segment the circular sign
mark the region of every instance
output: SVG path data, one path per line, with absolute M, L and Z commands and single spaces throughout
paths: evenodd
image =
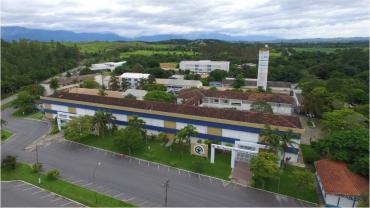
M 198 155 L 203 155 L 204 154 L 204 150 L 203 146 L 199 145 L 195 145 L 197 146 L 194 146 L 194 152 Z

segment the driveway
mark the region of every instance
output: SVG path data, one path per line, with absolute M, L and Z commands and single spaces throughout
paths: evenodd
M 62 178 L 71 182 L 90 189 L 95 189 L 99 192 L 133 203 L 139 206 L 164 206 L 164 191 L 163 184 L 167 179 L 170 180 L 168 195 L 168 206 L 266 206 L 281 206 L 285 207 L 312 206 L 316 205 L 292 198 L 252 188 L 247 188 L 228 182 L 168 167 L 139 160 L 127 158 L 121 158 L 104 151 L 98 151 L 92 148 L 68 142 L 64 140 L 56 140 L 47 146 L 39 147 L 39 160 L 46 169 L 56 168 L 60 170 Z M 30 163 L 35 163 L 35 152 L 24 151 L 25 147 L 48 130 L 47 124 L 35 121 L 28 121 L 10 118 L 8 116 L 8 123 L 7 128 L 15 132 L 17 136 L 2 145 L 3 153 L 17 155 L 19 160 Z M 96 172 L 96 180 L 94 184 L 92 178 L 94 168 L 99 161 L 101 163 Z M 2 114 L 5 118 L 11 113 L 8 109 Z

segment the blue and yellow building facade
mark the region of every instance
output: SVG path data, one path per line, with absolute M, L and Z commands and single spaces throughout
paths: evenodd
M 127 126 L 128 122 L 133 116 L 137 116 L 145 122 L 144 128 L 150 133 L 155 134 L 162 132 L 168 134 L 170 138 L 174 138 L 179 130 L 189 124 L 193 125 L 196 129 L 198 133 L 195 139 L 214 140 L 226 144 L 234 144 L 239 141 L 259 144 L 260 140 L 260 133 L 266 124 L 243 122 L 234 120 L 210 117 L 171 112 L 167 112 L 162 110 L 137 108 L 134 106 L 125 106 L 113 104 L 102 103 L 98 101 L 94 102 L 81 99 L 61 98 L 59 97 L 49 96 L 47 97 L 42 97 L 44 113 L 46 117 L 50 119 L 57 118 L 62 120 L 62 122 L 67 122 L 71 117 L 87 115 L 94 115 L 96 111 L 102 111 L 111 112 L 116 119 L 115 124 L 119 127 L 123 127 Z M 294 128 L 286 126 L 276 126 L 272 125 L 273 128 L 277 128 L 282 132 L 292 130 L 297 136 L 296 141 L 299 145 L 300 135 L 304 130 L 300 128 Z M 287 152 L 291 157 L 294 162 L 299 150 L 298 145 L 294 148 L 290 148 Z

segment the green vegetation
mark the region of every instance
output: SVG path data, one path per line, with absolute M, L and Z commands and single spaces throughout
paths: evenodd
M 2 65 L 1 70 L 1 90 L 2 94 L 10 94 L 14 93 L 22 87 L 25 86 L 40 82 L 52 76 L 77 66 L 80 56 L 78 48 L 74 47 L 68 47 L 57 42 L 51 43 L 46 43 L 34 41 L 23 40 L 10 42 L 6 42 L 2 40 L 1 43 L 1 49 L 2 53 L 1 60 Z
M 38 178 L 39 174 L 34 172 L 30 166 L 25 164 L 17 163 L 15 170 L 9 170 L 1 169 L 1 180 L 7 181 L 10 180 L 22 180 L 45 189 L 54 192 L 63 196 L 81 203 L 88 206 L 95 207 L 129 207 L 134 206 L 130 204 L 96 192 L 97 200 L 97 205 L 95 202 L 95 192 L 78 186 L 59 179 L 50 180 L 42 173 L 41 178 L 42 183 L 38 185 Z
M 215 164 L 210 164 L 208 159 L 202 158 L 188 154 L 185 150 L 182 158 L 181 158 L 179 145 L 175 143 L 169 147 L 165 147 L 165 144 L 159 140 L 153 139 L 148 139 L 148 144 L 142 143 L 142 147 L 136 151 L 132 152 L 132 156 L 164 164 L 175 167 L 182 168 L 187 170 L 196 171 L 194 168 L 193 163 L 198 160 L 204 160 L 204 168 L 202 171 L 204 174 L 228 180 L 230 172 L 230 154 L 221 152 L 216 152 Z M 120 153 L 128 154 L 129 153 L 127 148 L 122 148 L 114 143 L 114 139 L 117 134 L 115 133 L 111 136 L 99 137 L 91 135 L 78 141 L 78 142 L 92 146 L 97 147 L 115 152 Z M 187 145 L 184 145 L 183 149 L 187 149 L 191 148 Z M 150 145 L 150 149 L 146 148 Z
M 318 196 L 316 192 L 315 187 L 316 181 L 311 179 L 315 176 L 311 172 L 302 168 L 289 165 L 286 165 L 282 170 L 281 174 L 275 179 L 268 181 L 265 185 L 264 189 L 270 191 L 290 196 L 309 201 L 314 203 L 318 203 Z M 296 171 L 300 171 L 298 173 L 303 173 L 303 177 L 298 177 Z
M 300 148 L 302 152 L 304 163 L 307 165 L 311 165 L 309 166 L 313 167 L 313 162 L 321 159 L 321 157 L 310 145 L 300 144 Z
M 144 100 L 149 101 L 166 102 L 170 103 L 174 102 L 176 98 L 173 94 L 163 91 L 153 90 L 155 91 L 150 91 L 144 96 Z
M 123 58 L 127 58 L 133 55 L 149 56 L 154 55 L 160 54 L 161 55 L 172 55 L 176 56 L 181 55 L 193 55 L 193 52 L 189 51 L 171 51 L 173 50 L 167 51 L 149 50 L 135 50 L 137 51 L 124 52 L 120 54 L 120 57 Z
M 4 141 L 10 138 L 13 134 L 12 132 L 7 130 L 1 129 L 1 141 Z
M 42 112 L 38 110 L 30 113 L 28 114 L 25 113 L 23 116 L 23 112 L 22 109 L 19 109 L 17 110 L 12 113 L 12 116 L 16 117 L 25 118 L 29 118 L 33 119 L 42 120 L 43 116 L 44 116 Z

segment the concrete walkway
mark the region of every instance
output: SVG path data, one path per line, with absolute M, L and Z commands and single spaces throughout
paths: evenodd
M 246 162 L 235 161 L 235 168 L 232 170 L 231 175 L 231 181 L 234 182 L 242 184 L 249 187 L 252 176 L 252 174 L 250 170 L 250 164 Z

